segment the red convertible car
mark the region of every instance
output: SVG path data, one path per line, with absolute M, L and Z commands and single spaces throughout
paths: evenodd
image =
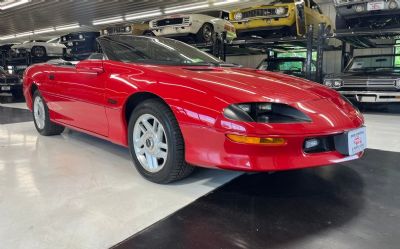
M 36 128 L 39 133 L 46 136 L 61 134 L 66 126 L 129 147 L 135 166 L 142 175 L 153 182 L 166 183 L 183 178 L 191 173 L 195 165 L 206 167 L 246 171 L 273 171 L 295 169 L 333 164 L 361 157 L 366 145 L 366 137 L 363 116 L 348 101 L 337 92 L 319 84 L 302 79 L 282 74 L 238 67 L 223 62 L 197 49 L 178 41 L 162 38 L 125 35 L 116 35 L 97 38 L 103 54 L 95 54 L 75 65 L 67 63 L 37 64 L 26 69 L 24 80 L 24 93 L 28 106 L 32 111 Z

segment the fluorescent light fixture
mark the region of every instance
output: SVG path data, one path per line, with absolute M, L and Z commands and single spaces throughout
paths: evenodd
M 156 10 L 152 11 L 148 11 L 146 12 L 134 13 L 125 15 L 125 20 L 129 21 L 130 20 L 144 19 L 145 18 L 158 16 L 162 15 L 162 14 L 161 10 Z
M 32 31 L 35 33 L 33 34 L 41 34 L 45 33 L 54 32 L 55 30 L 55 28 L 51 27 L 52 28 L 48 28 L 37 30 Z
M 236 3 L 240 1 L 238 0 L 225 0 L 223 1 L 214 2 L 213 5 L 215 6 L 219 6 L 229 4 Z
M 56 26 L 55 29 L 57 31 L 65 30 L 69 29 L 73 29 L 78 28 L 80 27 L 79 23 L 73 23 L 75 24 L 71 24 L 60 26 Z
M 15 34 L 15 37 L 19 38 L 17 37 L 23 37 L 33 35 L 33 33 L 34 32 L 30 31 L 28 32 L 27 32 Z
M 4 10 L 15 7 L 20 5 L 25 4 L 31 1 L 29 0 L 19 0 L 19 1 L 17 0 L 17 1 L 9 3 L 9 4 L 0 5 L 0 10 Z
M 9 36 L 4 36 L 0 37 L 0 40 L 4 40 L 11 39 L 15 38 L 15 35 L 7 35 Z
M 121 22 L 123 21 L 123 17 L 122 16 L 118 16 L 118 17 L 107 18 L 103 19 L 99 19 L 92 21 L 93 25 L 97 25 L 113 23 Z
M 165 8 L 164 13 L 168 14 L 173 13 L 186 11 L 193 10 L 202 9 L 210 7 L 210 4 L 207 2 L 202 2 L 200 3 L 192 4 L 177 6 L 173 7 Z

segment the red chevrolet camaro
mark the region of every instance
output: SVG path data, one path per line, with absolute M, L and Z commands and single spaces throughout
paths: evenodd
M 29 67 L 24 74 L 24 93 L 28 106 L 32 111 L 36 128 L 41 135 L 58 135 L 67 127 L 100 137 L 129 148 L 136 167 L 142 175 L 153 182 L 166 183 L 185 177 L 191 173 L 195 165 L 205 167 L 247 171 L 273 171 L 295 169 L 333 164 L 361 157 L 366 145 L 366 137 L 363 116 L 348 101 L 335 91 L 316 83 L 287 75 L 239 67 L 224 63 L 208 54 L 181 42 L 169 39 L 126 35 L 115 35 L 98 38 L 102 54 L 95 54 L 75 65 L 63 62 L 39 64 Z

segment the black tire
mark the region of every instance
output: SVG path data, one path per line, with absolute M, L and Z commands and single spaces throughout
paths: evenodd
M 151 30 L 147 30 L 145 31 L 144 31 L 143 35 L 146 36 L 155 36 L 155 35 Z
M 61 126 L 50 121 L 48 108 L 44 100 L 40 94 L 38 90 L 33 94 L 33 103 L 35 102 L 36 98 L 40 98 L 44 106 L 44 116 L 45 114 L 44 127 L 40 129 L 35 118 L 35 105 L 33 104 L 32 108 L 32 112 L 34 123 L 36 128 L 39 133 L 40 134 L 44 136 L 49 136 L 58 135 L 62 133 L 64 131 L 65 127 Z
M 40 58 L 46 57 L 47 55 L 47 53 L 45 47 L 41 46 L 34 46 L 33 48 L 32 46 L 31 52 L 32 56 Z
M 135 166 L 141 175 L 150 181 L 161 184 L 165 184 L 185 178 L 193 172 L 194 167 L 185 162 L 184 141 L 177 121 L 173 113 L 168 106 L 167 106 L 159 100 L 155 99 L 149 99 L 139 104 L 133 111 L 129 121 L 128 134 L 129 150 L 135 165 Z M 144 114 L 149 114 L 157 118 L 164 128 L 168 147 L 167 154 L 167 158 L 165 163 L 159 172 L 150 172 L 143 167 L 136 155 L 133 142 L 134 128 L 136 121 Z
M 341 30 L 348 29 L 349 27 L 346 20 L 342 17 L 340 15 L 336 15 L 336 30 Z
M 215 33 L 213 25 L 209 23 L 205 23 L 200 29 L 197 34 L 196 37 L 196 41 L 199 42 L 208 43 L 212 43 L 214 34 Z

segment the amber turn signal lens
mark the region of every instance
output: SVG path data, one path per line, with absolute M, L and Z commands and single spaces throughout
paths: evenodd
M 232 134 L 227 134 L 226 136 L 232 141 L 234 142 L 246 144 L 252 144 L 267 145 L 271 145 L 275 146 L 284 145 L 286 144 L 286 140 L 283 138 L 267 138 L 253 137 L 240 135 Z

